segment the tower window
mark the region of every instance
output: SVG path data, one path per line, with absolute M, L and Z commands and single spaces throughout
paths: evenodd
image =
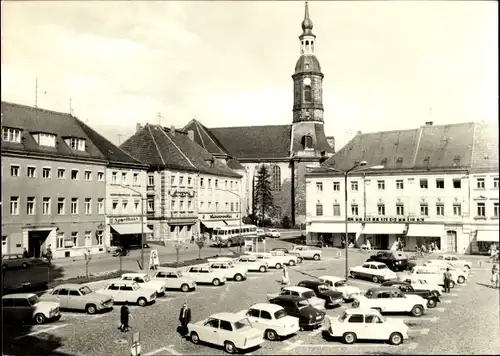
M 312 96 L 311 87 L 310 85 L 306 85 L 304 89 L 304 101 L 307 102 L 311 102 L 312 100 Z
M 313 147 L 313 141 L 312 136 L 308 135 L 304 136 L 303 136 L 302 140 L 302 144 L 304 149 L 312 149 Z

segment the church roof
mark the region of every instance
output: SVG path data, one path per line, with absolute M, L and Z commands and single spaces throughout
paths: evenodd
M 312 72 L 317 73 L 322 73 L 320 64 L 316 56 L 312 54 L 302 54 L 299 58 L 296 63 L 295 70 L 295 74 L 302 73 Z
M 213 154 L 225 154 L 230 155 L 228 151 L 224 147 L 212 133 L 212 132 L 203 125 L 197 120 L 193 118 L 183 129 L 184 132 L 193 131 L 194 137 L 194 141 L 198 144 L 204 148 L 209 152 Z
M 319 152 L 333 153 L 334 150 L 329 144 L 326 137 L 323 124 L 315 123 L 314 126 L 314 135 L 315 141 L 313 145 L 315 150 Z M 304 133 L 299 131 L 295 130 L 293 131 L 292 146 L 292 151 L 297 152 L 303 150 L 303 146 L 301 140 Z

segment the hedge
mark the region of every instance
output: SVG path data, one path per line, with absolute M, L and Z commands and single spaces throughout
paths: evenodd
M 160 267 L 168 267 L 175 268 L 186 267 L 192 265 L 203 264 L 208 263 L 208 259 L 214 259 L 212 258 L 222 257 L 237 258 L 243 254 L 244 253 L 235 253 L 233 254 L 229 254 L 217 255 L 209 257 L 199 259 L 195 259 L 179 261 L 179 263 L 174 262 L 162 263 L 161 262 Z

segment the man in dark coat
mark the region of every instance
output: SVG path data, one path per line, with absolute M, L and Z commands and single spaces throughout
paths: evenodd
M 120 312 L 120 320 L 121 324 L 120 329 L 122 332 L 125 332 L 129 330 L 129 319 L 130 313 L 129 309 L 126 304 L 122 306 Z
M 191 320 L 191 311 L 186 302 L 185 302 L 182 307 L 180 311 L 179 318 L 179 320 L 181 324 L 181 333 L 182 335 L 187 337 L 188 331 L 187 325 Z

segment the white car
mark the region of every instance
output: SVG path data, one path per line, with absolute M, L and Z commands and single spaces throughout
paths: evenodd
M 165 289 L 169 289 L 180 290 L 184 292 L 194 291 L 196 288 L 196 284 L 193 279 L 183 275 L 181 270 L 173 268 L 160 267 L 152 273 L 152 279 L 154 280 L 163 281 L 165 284 Z
M 212 259 L 208 259 L 209 267 L 213 270 L 219 271 L 225 275 L 226 279 L 230 279 L 236 281 L 242 281 L 247 279 L 247 275 L 248 271 L 245 267 L 240 265 L 236 266 L 233 262 L 228 260 L 226 261 L 220 261 Z
M 48 321 L 57 320 L 61 319 L 60 309 L 60 305 L 58 302 L 50 301 L 41 301 L 37 295 L 33 293 L 19 293 L 15 294 L 10 294 L 2 296 L 2 312 L 4 321 L 12 321 L 31 324 L 44 324 Z
M 294 254 L 299 256 L 304 259 L 306 259 L 321 260 L 322 256 L 322 251 L 319 249 L 308 246 L 294 246 L 289 252 L 290 254 Z
M 448 268 L 451 273 L 452 277 L 453 281 L 459 284 L 463 284 L 467 279 L 468 281 L 468 269 L 462 269 L 453 267 L 448 261 L 427 261 L 429 262 L 423 264 L 424 266 L 428 266 L 435 267 L 439 268 L 443 274 L 445 273 Z
M 286 286 L 281 289 L 280 293 L 273 293 L 267 294 L 268 301 L 282 295 L 286 295 L 295 296 L 301 297 L 307 299 L 310 304 L 315 308 L 319 310 L 325 310 L 325 300 L 317 297 L 314 291 L 308 288 L 301 287 L 297 286 Z
M 457 256 L 444 254 L 446 255 L 442 255 L 436 256 L 436 259 L 440 261 L 442 260 L 450 262 L 455 268 L 467 268 L 470 270 L 472 267 L 472 263 L 469 261 L 462 260 Z
M 337 318 L 333 318 L 329 317 L 329 323 L 328 332 L 331 337 L 341 337 L 344 343 L 348 344 L 352 344 L 359 340 L 367 339 L 372 340 L 385 340 L 394 345 L 398 345 L 408 338 L 408 332 L 409 328 L 402 320 L 396 319 L 388 319 L 383 316 L 377 311 L 373 309 L 366 309 L 357 308 L 346 310 L 342 315 Z
M 189 335 L 192 343 L 197 344 L 201 342 L 222 346 L 227 353 L 234 353 L 261 345 L 265 341 L 263 331 L 254 327 L 250 320 L 246 317 L 233 313 L 224 312 L 211 315 L 209 318 L 193 323 L 187 325 Z
M 140 285 L 140 286 L 144 288 L 155 289 L 158 296 L 159 295 L 164 295 L 166 286 L 165 282 L 157 280 L 153 280 L 145 273 L 126 273 L 121 276 L 120 281 L 133 281 Z
M 270 268 L 281 269 L 282 269 L 284 264 L 282 258 L 278 256 L 272 256 L 272 255 L 268 253 L 264 253 L 252 252 L 254 253 L 249 253 L 249 255 L 254 257 L 267 263 L 267 264 Z
M 357 296 L 352 304 L 353 308 L 375 309 L 382 313 L 406 312 L 416 317 L 421 317 L 425 312 L 427 308 L 427 300 L 417 295 L 405 294 L 398 289 L 393 287 L 379 287 L 370 289 L 363 295 Z
M 107 285 L 103 288 L 97 291 L 97 293 L 105 295 L 112 297 L 115 303 L 136 303 L 140 306 L 145 306 L 155 301 L 157 296 L 156 289 L 150 288 L 143 288 L 139 286 L 140 285 L 133 281 L 127 281 L 121 280 L 119 281 L 113 282 Z
M 380 283 L 391 280 L 397 280 L 397 274 L 393 271 L 388 268 L 384 263 L 378 262 L 365 262 L 363 265 L 354 267 L 349 270 L 351 278 L 355 278 L 368 279 L 376 283 Z
M 289 266 L 294 266 L 298 264 L 299 262 L 299 258 L 296 256 L 288 254 L 282 251 L 271 251 L 269 254 L 272 256 L 282 258 L 280 259 L 284 262 L 283 263 Z
M 210 284 L 217 286 L 222 285 L 226 283 L 226 278 L 223 272 L 214 270 L 208 266 L 204 266 L 200 265 L 198 266 L 192 266 L 187 268 L 183 274 L 189 277 L 194 280 L 197 284 L 201 283 Z
M 297 333 L 300 329 L 298 318 L 287 315 L 286 311 L 279 305 L 267 303 L 260 303 L 252 305 L 249 309 L 242 310 L 238 314 L 248 317 L 254 326 L 255 327 L 263 331 L 265 338 L 271 341 L 276 341 L 281 337 L 285 337 Z
M 272 229 L 268 229 L 267 233 L 266 231 L 266 236 L 268 236 L 272 238 L 280 238 L 280 232 L 276 229 L 270 228 Z
M 245 267 L 248 271 L 259 272 L 263 273 L 267 272 L 269 267 L 266 261 L 257 259 L 256 257 L 248 255 L 242 255 L 234 262 L 238 265 L 241 265 Z M 221 259 L 223 258 L 218 258 Z
M 343 294 L 344 301 L 353 301 L 354 297 L 361 294 L 361 292 L 359 288 L 355 286 L 349 285 L 348 281 L 343 278 L 338 277 L 334 276 L 319 276 L 319 281 L 327 285 L 331 290 L 336 291 L 344 293 Z
M 416 280 L 424 280 L 431 284 L 436 284 L 444 287 L 444 274 L 438 266 L 430 266 L 432 265 L 424 266 L 419 266 L 414 267 L 411 272 L 406 278 L 407 282 L 409 280 L 411 284 Z M 454 288 L 457 282 L 453 278 L 453 273 L 452 275 L 452 279 L 450 282 L 450 288 Z

